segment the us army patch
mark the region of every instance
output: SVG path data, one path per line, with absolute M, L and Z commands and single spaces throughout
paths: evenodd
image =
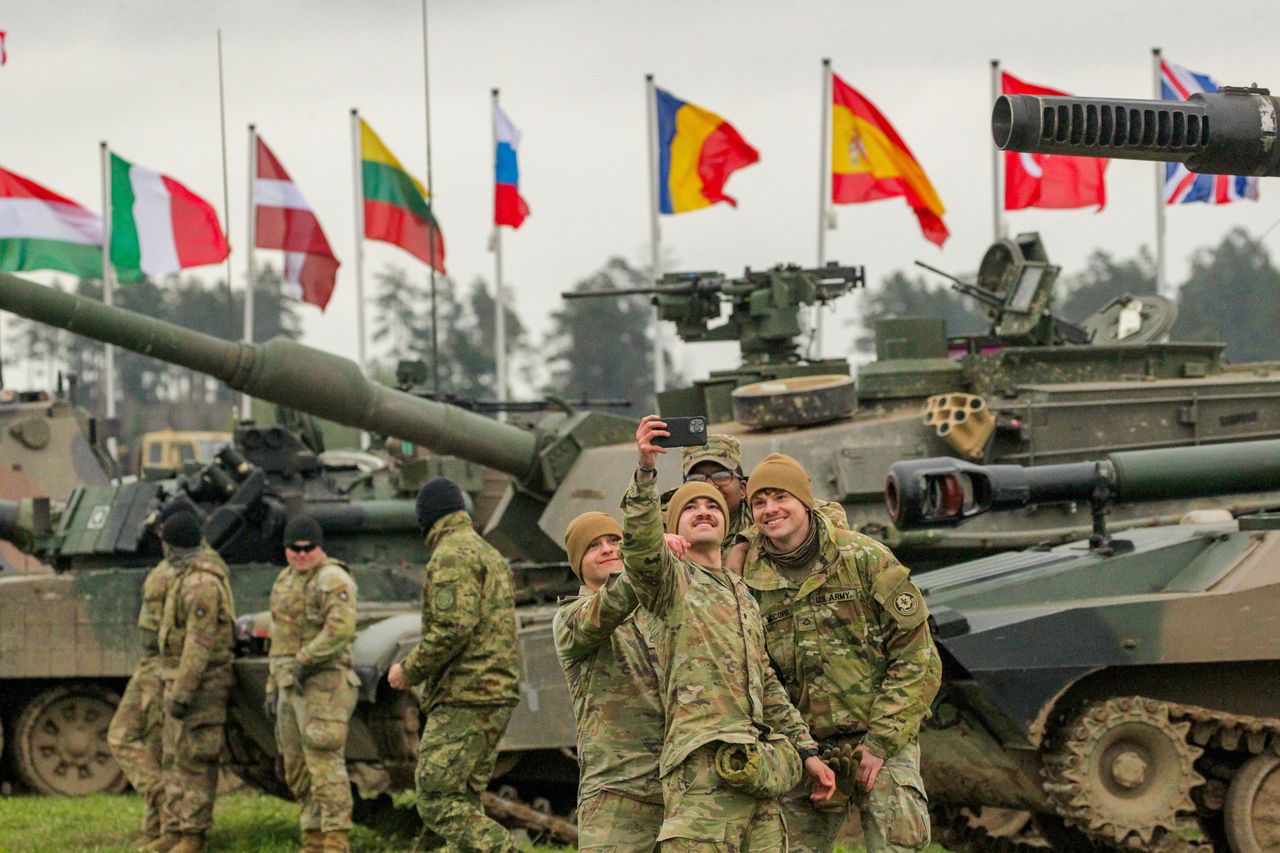
M 440 611 L 449 610 L 455 605 L 455 596 L 453 590 L 448 588 L 441 588 L 435 594 L 433 600 L 433 605 L 435 609 Z
M 827 593 L 815 595 L 811 598 L 814 604 L 818 604 L 835 603 L 854 600 L 857 594 L 852 590 L 840 590 Z
M 911 592 L 903 592 L 896 596 L 894 602 L 894 606 L 898 613 L 904 616 L 911 616 L 918 610 L 919 604 L 918 600 L 915 594 Z

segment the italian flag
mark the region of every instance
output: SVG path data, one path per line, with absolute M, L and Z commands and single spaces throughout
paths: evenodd
M 103 225 L 101 217 L 76 203 L 18 174 L 0 168 L 0 270 L 13 271 L 46 269 L 66 272 L 83 277 L 100 277 L 102 273 L 102 253 Z
M 157 277 L 195 266 L 218 263 L 227 257 L 229 248 L 215 211 L 209 203 L 172 178 L 140 167 L 112 154 L 110 182 L 111 212 L 111 261 L 121 281 L 138 280 L 144 276 Z

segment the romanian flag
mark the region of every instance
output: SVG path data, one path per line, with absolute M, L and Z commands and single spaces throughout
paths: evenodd
M 894 196 L 903 196 L 916 214 L 925 237 L 941 247 L 949 233 L 941 218 L 945 209 L 923 169 L 893 127 L 872 103 L 837 76 L 832 74 L 832 203 L 839 204 L 867 202 Z
M 365 121 L 360 119 L 360 153 L 362 171 L 363 204 L 365 238 L 397 245 L 442 273 L 446 272 L 443 237 L 433 214 L 425 188 L 407 172 Z
M 736 201 L 723 193 L 725 182 L 733 172 L 758 161 L 759 155 L 730 124 L 714 113 L 688 103 L 661 89 L 656 89 L 656 102 L 658 141 L 658 200 L 660 213 L 671 214 L 699 209 L 721 201 L 736 206 Z

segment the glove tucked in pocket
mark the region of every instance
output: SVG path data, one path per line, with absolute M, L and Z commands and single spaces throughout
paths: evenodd
M 802 763 L 796 749 L 784 736 L 772 734 L 751 744 L 724 743 L 716 751 L 715 762 L 716 773 L 730 786 L 759 799 L 770 799 L 782 796 L 798 784 L 802 775 Z

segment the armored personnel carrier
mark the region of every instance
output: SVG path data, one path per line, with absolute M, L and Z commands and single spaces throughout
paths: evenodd
M 944 684 L 921 736 L 923 774 L 944 835 L 951 846 L 988 850 L 1015 845 L 976 834 L 954 809 L 978 807 L 1032 811 L 1055 850 L 1093 849 L 1092 845 L 1162 851 L 1213 849 L 1250 853 L 1280 849 L 1280 653 L 1280 513 L 1234 516 L 1223 510 L 1191 512 L 1178 524 L 1114 532 L 1107 512 L 1114 502 L 1170 495 L 1203 495 L 1272 490 L 1280 484 L 1280 440 L 1203 447 L 1119 452 L 1098 461 L 1037 467 L 981 466 L 946 457 L 894 464 L 885 489 L 890 514 L 902 527 L 950 527 L 989 513 L 1073 501 L 1090 508 L 1094 532 L 1088 540 L 1009 553 L 953 565 L 918 577 L 943 661 Z

